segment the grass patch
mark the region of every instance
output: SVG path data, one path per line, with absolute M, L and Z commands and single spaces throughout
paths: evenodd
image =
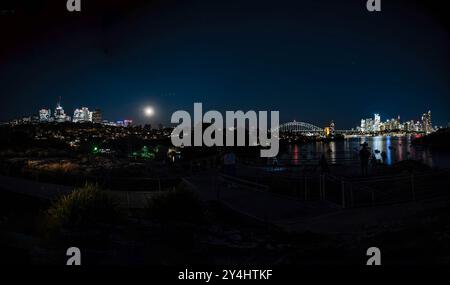
M 46 227 L 49 232 L 54 233 L 63 230 L 86 230 L 95 228 L 101 225 L 113 224 L 119 221 L 121 215 L 115 202 L 102 190 L 97 185 L 87 184 L 85 186 L 76 190 L 70 194 L 62 197 L 53 203 L 46 213 Z

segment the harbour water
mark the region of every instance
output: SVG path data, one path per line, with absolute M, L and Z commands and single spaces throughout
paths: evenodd
M 378 136 L 374 137 L 364 136 L 359 137 L 352 137 L 341 140 L 326 142 L 317 142 L 305 144 L 292 144 L 287 146 L 280 154 L 278 158 L 280 161 L 284 161 L 294 165 L 298 165 L 310 163 L 317 163 L 323 153 L 330 164 L 352 164 L 359 163 L 359 152 L 362 143 L 367 143 L 373 155 L 379 160 L 384 162 L 385 164 L 390 165 L 409 159 L 420 161 L 431 167 L 442 168 L 450 168 L 450 154 L 420 146 L 415 146 L 411 144 L 413 137 L 409 136 Z

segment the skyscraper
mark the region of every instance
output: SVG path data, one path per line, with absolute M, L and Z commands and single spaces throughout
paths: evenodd
M 375 126 L 374 119 L 372 118 L 368 118 L 364 119 L 361 119 L 360 128 L 361 133 L 371 133 L 377 131 L 375 130 Z M 378 126 L 378 131 L 379 129 L 379 124 Z
M 433 130 L 432 126 L 432 122 L 431 111 L 429 110 L 428 112 L 423 114 L 422 117 L 422 131 L 423 131 L 428 134 L 429 132 L 430 134 Z
M 92 114 L 92 122 L 97 124 L 101 124 L 102 122 L 102 113 L 100 109 L 95 109 L 94 113 L 93 111 Z
M 374 120 L 373 127 L 373 131 L 378 132 L 380 131 L 380 128 L 381 118 L 379 114 L 374 114 Z
M 87 122 L 91 122 L 92 120 L 92 114 L 87 107 L 83 107 L 80 109 L 75 109 L 73 118 L 73 122 L 78 123 Z
M 41 109 L 39 112 L 39 121 L 42 122 L 49 122 L 51 117 L 51 110 L 49 109 Z
M 365 119 L 361 119 L 360 128 L 360 129 L 363 134 L 366 130 L 366 121 Z
M 67 119 L 67 117 L 62 106 L 61 105 L 61 97 L 59 97 L 57 104 L 57 106 L 55 110 L 55 120 L 58 122 L 65 122 Z

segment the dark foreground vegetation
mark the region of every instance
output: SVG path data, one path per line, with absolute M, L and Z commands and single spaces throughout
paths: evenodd
M 448 264 L 450 255 L 450 231 L 449 204 L 430 210 L 423 210 L 389 227 L 382 223 L 375 227 L 365 229 L 364 232 L 329 234 L 306 231 L 290 233 L 236 214 L 216 202 L 203 203 L 198 200 L 195 194 L 182 185 L 171 191 L 155 195 L 149 200 L 147 209 L 126 211 L 119 209 L 113 200 L 96 186 L 87 185 L 81 189 L 50 204 L 2 192 L 0 202 L 0 242 L 3 255 L 2 262 L 22 264 L 65 264 L 67 248 L 76 246 L 83 250 L 83 264 L 144 265 L 220 264 L 224 265 L 247 264 L 283 265 L 290 264 L 365 264 L 365 249 L 375 244 L 383 248 L 386 264 Z

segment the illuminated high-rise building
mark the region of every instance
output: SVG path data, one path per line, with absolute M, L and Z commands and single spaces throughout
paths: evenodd
M 92 114 L 87 107 L 83 107 L 80 109 L 75 109 L 73 118 L 73 122 L 78 123 L 87 122 L 91 122 L 92 120 Z
M 378 114 L 374 114 L 373 128 L 371 129 L 376 132 L 380 131 L 381 116 Z
M 57 106 L 54 113 L 55 119 L 58 122 L 65 122 L 67 119 L 67 117 L 62 106 L 61 105 L 61 98 L 59 98 L 57 105 Z
M 372 118 L 369 118 L 365 119 L 365 123 L 366 129 L 365 127 L 365 132 L 368 133 L 374 132 L 374 120 Z
M 428 134 L 429 132 L 430 134 L 433 130 L 432 125 L 431 111 L 427 111 L 429 112 L 423 114 L 422 117 L 422 131 L 423 131 Z
M 102 122 L 102 113 L 100 109 L 94 109 L 96 110 L 92 112 L 92 122 L 97 124 L 101 124 Z
M 51 110 L 49 109 L 41 109 L 39 112 L 39 121 L 42 122 L 49 122 L 51 117 Z
M 360 129 L 363 134 L 366 130 L 366 121 L 365 119 L 361 119 L 360 128 Z

